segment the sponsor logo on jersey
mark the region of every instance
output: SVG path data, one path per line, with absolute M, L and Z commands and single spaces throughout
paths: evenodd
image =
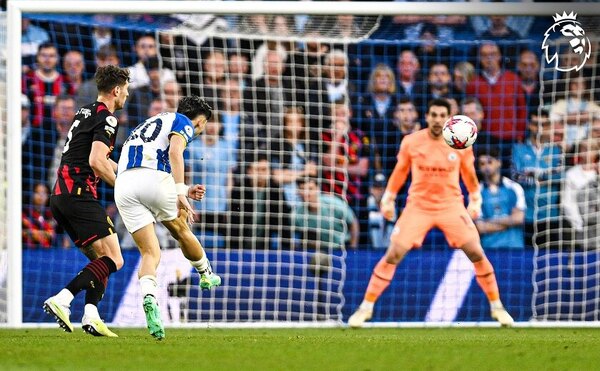
M 77 112 L 76 114 L 79 114 L 84 115 L 85 118 L 87 118 L 91 116 L 91 110 L 87 108 L 80 108 Z

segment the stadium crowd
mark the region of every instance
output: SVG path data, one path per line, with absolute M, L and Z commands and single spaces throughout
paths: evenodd
M 53 186 L 58 161 L 76 109 L 95 100 L 97 93 L 92 75 L 97 67 L 111 64 L 131 67 L 130 94 L 125 109 L 118 113 L 120 124 L 116 153 L 130 131 L 145 119 L 160 112 L 176 110 L 179 97 L 190 94 L 201 95 L 216 111 L 200 138 L 190 144 L 187 153 L 189 183 L 206 184 L 206 198 L 197 205 L 197 234 L 215 233 L 227 248 L 291 248 L 303 241 L 310 248 L 385 248 L 392 226 L 382 218 L 377 208 L 403 137 L 422 128 L 427 101 L 437 97 L 450 100 L 454 114 L 464 113 L 475 121 L 480 132 L 475 149 L 483 196 L 483 215 L 477 222 L 484 248 L 523 248 L 531 246 L 534 230 L 540 247 L 568 243 L 577 248 L 598 248 L 600 121 L 599 91 L 593 88 L 592 67 L 569 73 L 540 74 L 540 40 L 548 23 L 534 17 L 398 17 L 380 19 L 373 35 L 359 42 L 377 21 L 350 16 L 326 17 L 248 16 L 236 18 L 203 18 L 203 28 L 224 36 L 207 37 L 203 32 L 170 32 L 164 29 L 127 28 L 120 17 L 102 14 L 88 24 L 24 18 L 22 33 L 23 84 L 22 89 L 23 200 L 23 239 L 25 248 L 70 247 L 47 210 L 47 190 Z M 181 26 L 200 21 L 175 16 L 170 20 Z M 112 190 L 104 187 L 101 196 L 106 205 L 112 204 Z M 279 41 L 285 35 L 300 35 L 305 42 Z M 164 231 L 164 247 L 172 246 Z M 587 67 L 598 65 L 597 54 Z M 143 17 L 127 22 L 151 22 Z M 400 214 L 407 195 L 397 205 Z M 235 27 L 236 38 L 226 32 Z

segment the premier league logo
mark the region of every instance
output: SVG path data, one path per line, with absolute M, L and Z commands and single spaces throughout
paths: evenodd
M 557 13 L 553 18 L 555 23 L 545 32 L 542 47 L 545 53 L 545 57 L 548 64 L 555 63 L 555 70 L 566 72 L 573 70 L 579 71 L 585 64 L 591 54 L 591 43 L 580 23 L 576 18 L 578 14 L 563 12 L 562 16 Z

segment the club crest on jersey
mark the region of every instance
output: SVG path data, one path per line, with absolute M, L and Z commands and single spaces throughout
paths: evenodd
M 106 119 L 107 123 L 113 128 L 117 126 L 117 119 L 113 116 L 107 116 Z
M 186 133 L 188 137 L 193 137 L 193 131 L 192 127 L 188 126 L 185 126 L 185 133 Z
M 457 160 L 457 156 L 456 153 L 452 152 L 451 151 L 448 155 L 448 160 L 452 162 Z

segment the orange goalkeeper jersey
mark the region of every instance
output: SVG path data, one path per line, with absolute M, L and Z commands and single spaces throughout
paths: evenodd
M 479 185 L 474 166 L 474 156 L 472 147 L 461 150 L 454 149 L 447 145 L 441 136 L 437 141 L 428 134 L 430 129 L 426 128 L 404 137 L 397 157 L 398 162 L 390 178 L 387 190 L 396 194 L 406 180 L 409 170 L 411 174 L 411 183 L 408 193 L 408 205 L 413 205 L 423 209 L 436 210 L 442 209 L 457 202 L 463 203 L 463 199 L 459 181 L 460 174 L 469 192 L 475 192 L 479 190 Z

